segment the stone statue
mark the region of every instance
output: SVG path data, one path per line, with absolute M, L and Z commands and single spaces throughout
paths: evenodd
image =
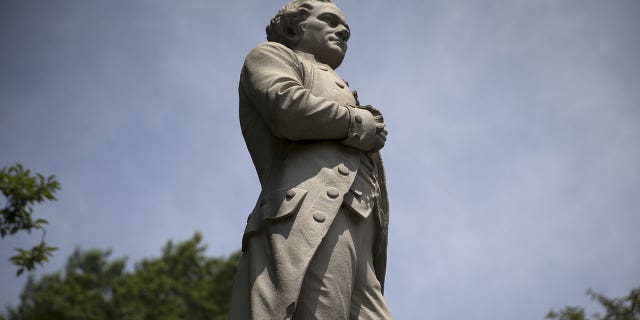
M 241 74 L 239 88 L 239 113 L 242 132 L 262 187 L 258 201 L 248 218 L 242 241 L 242 255 L 234 284 L 230 317 L 234 320 L 249 319 L 392 319 L 383 295 L 388 227 L 388 205 L 383 168 L 379 151 L 385 145 L 387 132 L 381 112 L 372 106 L 360 106 L 356 93 L 334 70 L 339 67 L 346 53 L 350 30 L 340 9 L 329 0 L 294 0 L 280 10 L 266 27 L 268 42 L 257 45 L 247 56 Z

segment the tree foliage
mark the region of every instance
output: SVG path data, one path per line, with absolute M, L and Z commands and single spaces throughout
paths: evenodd
M 229 310 L 232 284 L 240 254 L 236 253 L 227 258 L 211 258 L 204 255 L 206 246 L 201 243 L 203 237 L 197 232 L 191 239 L 175 244 L 170 241 L 163 247 L 161 257 L 145 259 L 135 264 L 132 271 L 126 271 L 126 258 L 110 258 L 112 252 L 108 250 L 75 250 L 69 258 L 63 271 L 46 275 L 37 280 L 31 275 L 21 295 L 21 302 L 17 308 L 7 308 L 6 320 L 35 319 L 64 320 L 143 319 L 189 320 L 210 319 L 226 319 Z
M 18 276 L 26 270 L 33 270 L 37 264 L 41 264 L 48 261 L 52 254 L 57 248 L 48 246 L 44 240 L 45 230 L 43 226 L 49 222 L 44 219 L 33 219 L 33 205 L 47 201 L 56 201 L 55 194 L 61 187 L 54 175 L 46 177 L 39 173 L 31 174 L 30 170 L 26 170 L 19 164 L 0 169 L 0 190 L 7 201 L 0 211 L 0 237 L 16 234 L 21 231 L 26 231 L 30 233 L 34 229 L 43 231 L 40 243 L 28 250 L 17 248 L 18 254 L 11 257 L 11 262 L 18 267 L 17 274 Z
M 586 293 L 591 299 L 597 301 L 605 310 L 605 314 L 595 313 L 587 319 L 584 307 L 574 306 L 568 306 L 558 311 L 550 310 L 544 319 L 571 320 L 640 320 L 640 286 L 632 289 L 628 296 L 617 298 L 609 298 L 590 289 Z

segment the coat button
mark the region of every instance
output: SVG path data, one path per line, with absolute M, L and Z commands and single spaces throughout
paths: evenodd
M 340 174 L 347 176 L 350 174 L 350 170 L 343 164 L 342 164 L 338 166 L 338 170 Z
M 286 196 L 287 199 L 291 199 L 291 198 L 295 197 L 296 193 L 296 191 L 292 189 L 287 191 Z
M 314 220 L 320 223 L 324 222 L 326 219 L 326 215 L 323 213 L 319 211 L 316 211 L 313 215 Z
M 362 123 L 362 117 L 359 115 L 355 115 L 354 120 L 356 121 L 354 122 L 361 123 Z
M 335 81 L 336 85 L 340 88 L 342 89 L 346 86 L 344 84 L 338 81 Z
M 339 194 L 339 190 L 333 187 L 332 187 L 327 190 L 327 194 L 330 198 L 334 199 L 338 197 L 340 193 Z

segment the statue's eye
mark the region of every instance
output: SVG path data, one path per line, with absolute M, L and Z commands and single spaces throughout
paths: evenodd
M 320 21 L 321 20 L 325 22 L 330 26 L 334 28 L 338 26 L 340 23 L 340 21 L 338 17 L 334 15 L 329 14 L 325 14 L 320 17 Z

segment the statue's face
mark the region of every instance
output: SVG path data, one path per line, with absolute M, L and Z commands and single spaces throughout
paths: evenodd
M 326 64 L 335 69 L 342 63 L 347 50 L 347 41 L 350 35 L 350 31 L 343 13 L 334 3 L 320 3 L 319 1 L 311 11 L 309 16 L 300 26 L 302 33 L 299 41 L 293 49 L 308 53 L 313 54 L 318 61 Z

